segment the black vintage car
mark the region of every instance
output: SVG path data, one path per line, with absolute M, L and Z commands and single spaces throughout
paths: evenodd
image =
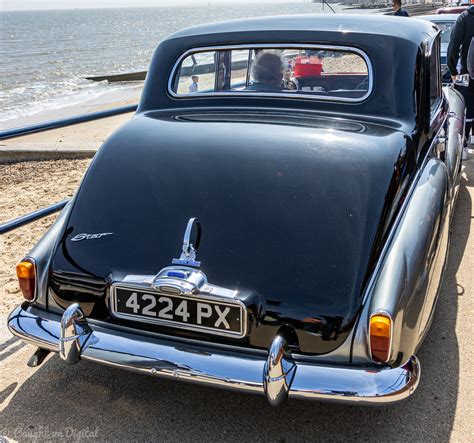
M 160 43 L 151 62 L 139 108 L 134 118 L 112 134 L 96 155 L 78 191 L 52 227 L 16 269 L 26 301 L 9 317 L 10 332 L 39 348 L 32 361 L 38 365 L 50 350 L 72 365 L 83 359 L 157 376 L 266 395 L 272 405 L 289 397 L 363 403 L 388 403 L 407 398 L 418 386 L 421 365 L 415 355 L 429 329 L 447 255 L 449 227 L 459 186 L 464 117 L 463 99 L 451 88 L 442 89 L 440 70 L 440 34 L 432 23 L 377 16 L 313 16 L 309 15 L 241 20 L 196 27 L 179 32 Z

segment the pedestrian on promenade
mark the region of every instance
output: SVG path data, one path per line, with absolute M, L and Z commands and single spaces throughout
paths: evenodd
M 198 83 L 199 81 L 199 77 L 196 75 L 192 75 L 191 78 L 192 82 L 189 87 L 189 93 L 194 93 L 199 91 L 199 87 Z
M 393 0 L 392 5 L 394 12 L 394 16 L 409 17 L 409 13 L 403 8 L 402 7 L 402 1 L 400 0 Z
M 458 18 L 451 35 L 447 53 L 447 64 L 451 74 L 453 82 L 458 75 L 468 74 L 467 61 L 469 48 L 474 37 L 474 5 L 466 9 Z M 456 89 L 463 95 L 466 106 L 466 121 L 465 132 L 466 144 L 463 151 L 463 159 L 467 159 L 468 153 L 468 146 L 474 118 L 474 80 L 470 79 L 468 86 L 456 85 Z

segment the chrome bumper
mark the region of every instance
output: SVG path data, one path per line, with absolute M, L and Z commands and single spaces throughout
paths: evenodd
M 365 404 L 380 404 L 396 402 L 404 399 L 414 392 L 419 382 L 420 368 L 418 359 L 414 356 L 404 365 L 398 368 L 333 366 L 319 364 L 293 359 L 283 337 L 277 335 L 267 354 L 234 348 L 203 345 L 188 341 L 171 339 L 126 328 L 118 328 L 98 322 L 88 321 L 75 303 L 61 316 L 23 304 L 11 313 L 8 322 L 9 329 L 14 335 L 31 344 L 58 353 L 65 362 L 73 364 L 82 359 L 143 373 L 219 387 L 239 391 L 266 395 L 271 404 L 277 405 L 288 397 Z

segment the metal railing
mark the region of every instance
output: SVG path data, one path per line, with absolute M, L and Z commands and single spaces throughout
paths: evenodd
M 30 134 L 37 133 L 96 120 L 126 113 L 136 112 L 138 105 L 131 105 L 118 107 L 107 110 L 61 119 L 54 120 L 34 125 L 18 128 L 9 129 L 0 131 L 0 140 L 5 140 Z M 6 233 L 59 211 L 63 209 L 69 201 L 68 199 L 62 201 L 20 217 L 14 219 L 6 222 L 0 225 L 0 235 Z
M 40 209 L 29 214 L 25 215 L 4 223 L 0 225 L 0 235 L 21 227 L 32 222 L 45 217 L 59 211 L 63 209 L 69 201 L 69 198 L 62 201 L 54 204 L 45 208 Z
M 54 120 L 43 123 L 28 126 L 19 128 L 14 128 L 0 131 L 0 140 L 4 140 L 26 135 L 55 129 L 87 122 L 118 115 L 137 111 L 138 105 L 129 105 L 127 106 L 118 107 L 107 110 L 61 119 Z

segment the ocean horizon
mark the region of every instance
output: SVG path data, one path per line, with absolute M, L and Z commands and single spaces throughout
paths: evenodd
M 46 110 L 52 110 L 88 101 L 108 92 L 129 89 L 130 85 L 126 83 L 93 82 L 84 78 L 88 76 L 116 74 L 147 70 L 153 52 L 159 42 L 172 33 L 189 26 L 229 19 L 276 15 L 333 13 L 327 6 L 323 9 L 321 4 L 296 2 L 290 3 L 224 4 L 122 8 L 75 9 L 24 11 L 0 11 L 0 59 L 4 60 L 0 67 L 0 121 L 3 127 L 13 127 L 17 118 L 30 116 Z M 332 8 L 339 12 L 344 11 L 345 5 L 332 4 Z M 350 9 L 345 11 L 349 13 L 376 12 Z

